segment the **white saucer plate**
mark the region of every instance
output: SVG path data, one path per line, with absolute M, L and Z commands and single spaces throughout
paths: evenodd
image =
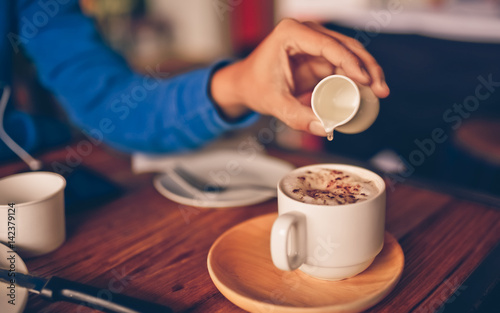
M 164 169 L 164 173 L 157 175 L 154 180 L 154 186 L 160 193 L 169 199 L 182 204 L 199 207 L 220 208 L 225 208 L 245 206 L 262 202 L 276 196 L 275 188 L 279 180 L 295 167 L 291 164 L 279 159 L 260 154 L 249 155 L 229 150 L 215 151 L 186 156 Z M 251 189 L 236 189 L 218 193 L 201 192 L 188 184 L 177 176 L 172 170 L 176 163 L 191 173 L 209 182 L 222 186 L 228 186 L 247 183 L 264 185 L 272 187 L 271 191 Z
M 16 286 L 14 289 L 10 289 L 8 284 L 0 282 L 0 312 L 5 313 L 18 313 L 23 312 L 28 300 L 28 290 L 25 288 Z M 0 268 L 5 269 L 13 269 L 12 273 L 18 272 L 27 274 L 28 272 L 26 265 L 17 253 L 10 252 L 12 250 L 3 244 L 0 244 Z M 14 299 L 8 295 L 12 294 L 9 290 L 13 290 Z M 10 300 L 14 300 L 15 305 L 9 303 Z M 15 279 L 15 276 L 11 277 Z

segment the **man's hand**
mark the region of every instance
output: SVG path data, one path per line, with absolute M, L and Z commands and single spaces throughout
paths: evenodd
M 360 84 L 370 86 L 377 97 L 384 98 L 389 95 L 389 89 L 385 81 L 383 71 L 376 61 L 357 40 L 325 28 L 315 23 L 309 22 L 302 23 L 292 19 L 284 19 L 275 28 L 249 56 L 241 61 L 223 68 L 215 73 L 212 80 L 211 89 L 213 98 L 228 117 L 236 118 L 252 110 L 265 115 L 273 115 L 294 129 L 306 131 L 319 136 L 326 136 L 324 129 L 310 107 L 310 99 L 313 88 L 324 77 L 334 74 L 344 74 Z

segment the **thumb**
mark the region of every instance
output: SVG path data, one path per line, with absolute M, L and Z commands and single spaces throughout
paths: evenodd
M 304 105 L 297 99 L 290 94 L 288 94 L 281 97 L 280 105 L 276 106 L 277 109 L 272 114 L 294 130 L 305 131 L 317 136 L 321 136 L 325 137 L 326 133 L 321 123 L 317 118 L 310 107 Z

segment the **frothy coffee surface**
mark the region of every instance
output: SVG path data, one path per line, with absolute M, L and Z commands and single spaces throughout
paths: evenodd
M 374 196 L 378 193 L 378 189 L 373 181 L 363 178 L 356 174 L 346 171 L 322 168 L 318 168 L 295 173 L 284 178 L 282 182 L 282 187 L 284 191 L 289 197 L 302 202 L 311 204 L 330 205 L 339 205 L 350 204 L 366 200 Z

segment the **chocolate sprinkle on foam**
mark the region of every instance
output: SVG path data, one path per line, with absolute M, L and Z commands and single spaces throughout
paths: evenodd
M 373 181 L 368 181 L 353 173 L 323 168 L 318 169 L 310 170 L 285 178 L 283 185 L 284 191 L 291 197 L 299 201 L 312 204 L 335 205 L 351 204 L 366 200 L 379 192 Z

